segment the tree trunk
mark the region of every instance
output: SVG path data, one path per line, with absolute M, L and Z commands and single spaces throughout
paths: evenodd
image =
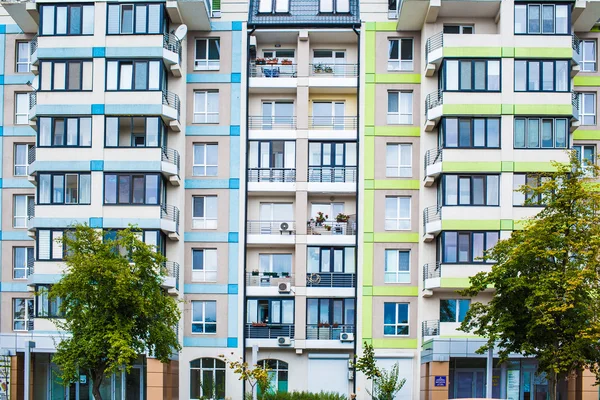
M 548 380 L 549 384 L 549 399 L 552 400 L 556 400 L 557 398 L 557 376 L 556 372 L 552 372 Z
M 89 371 L 91 372 L 92 384 L 92 394 L 94 398 L 94 400 L 102 400 L 102 396 L 100 391 L 100 387 L 102 383 L 103 377 L 103 372 L 93 371 Z

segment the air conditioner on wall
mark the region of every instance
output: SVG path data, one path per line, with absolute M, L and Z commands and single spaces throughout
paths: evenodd
M 340 341 L 345 342 L 353 342 L 354 340 L 354 333 L 350 333 L 342 332 L 340 335 Z
M 278 289 L 280 293 L 289 293 L 291 290 L 291 286 L 290 282 L 280 282 L 278 285 Z
M 290 346 L 291 344 L 291 338 L 289 337 L 277 337 L 277 342 L 279 346 Z

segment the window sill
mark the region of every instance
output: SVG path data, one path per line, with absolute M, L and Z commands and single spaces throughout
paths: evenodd
M 214 284 L 218 282 L 216 281 L 204 281 L 196 280 L 192 280 L 192 283 L 197 283 Z
M 203 333 L 191 332 L 192 335 L 214 335 L 218 334 L 216 332 L 214 333 Z
M 193 71 L 219 71 L 220 69 L 220 67 L 216 68 L 200 68 L 194 67 Z
M 412 176 L 387 176 L 387 174 L 385 178 L 392 179 L 403 179 L 410 180 L 415 178 L 411 175 Z
M 410 334 L 404 335 L 395 335 L 385 334 L 382 336 L 389 338 L 409 338 L 410 336 Z
M 415 72 L 414 69 L 409 69 L 405 70 L 401 69 L 387 69 L 387 72 L 393 73 L 402 72 Z

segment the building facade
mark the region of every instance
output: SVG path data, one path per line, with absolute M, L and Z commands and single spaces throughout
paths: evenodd
M 456 330 L 472 301 L 489 301 L 493 290 L 471 300 L 455 293 L 468 285 L 468 277 L 492 267 L 478 257 L 536 212 L 515 189 L 538 182 L 554 161 L 566 162 L 571 148 L 584 160 L 595 160 L 600 138 L 598 52 L 600 2 L 593 0 L 571 2 L 489 1 L 230 0 L 119 2 L 38 0 L 34 2 L 3 2 L 0 30 L 2 108 L 2 254 L 0 329 L 1 362 L 10 366 L 7 391 L 12 399 L 91 399 L 90 383 L 86 376 L 65 388 L 55 379 L 57 368 L 52 362 L 59 305 L 44 294 L 64 273 L 63 250 L 56 242 L 73 223 L 86 223 L 109 236 L 133 223 L 143 229 L 142 239 L 166 255 L 165 294 L 181 299 L 182 317 L 178 332 L 184 350 L 165 365 L 143 354 L 130 373 L 113 375 L 102 386 L 105 399 L 159 399 L 242 398 L 243 385 L 221 358 L 270 366 L 276 390 L 334 391 L 366 400 L 369 381 L 354 372 L 350 363 L 365 342 L 373 345 L 379 365 L 388 368 L 397 363 L 406 382 L 396 399 L 441 399 L 486 397 L 486 357 L 475 353 L 483 340 Z M 507 364 L 493 363 L 492 396 L 513 399 L 546 398 L 547 381 L 535 375 L 536 360 L 515 355 Z M 598 398 L 587 372 L 559 388 L 565 398 Z

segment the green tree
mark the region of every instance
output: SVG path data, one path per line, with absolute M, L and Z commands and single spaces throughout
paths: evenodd
M 539 180 L 540 184 L 521 188 L 528 198 L 527 205 L 545 204 L 544 208 L 534 217 L 526 221 L 522 230 L 515 230 L 509 239 L 501 240 L 484 258 L 497 261 L 489 273 L 481 272 L 471 278 L 471 287 L 459 293 L 472 298 L 491 286 L 495 288 L 495 294 L 488 304 L 477 302 L 472 304 L 460 329 L 487 338 L 487 344 L 478 350 L 481 354 L 497 345 L 501 362 L 506 360 L 511 352 L 537 357 L 539 374 L 545 373 L 549 382 L 550 399 L 557 399 L 557 380 L 588 367 L 599 377 L 597 366 L 600 361 L 600 309 L 599 305 L 600 275 L 600 194 L 592 180 L 598 176 L 598 168 L 592 165 L 581 165 L 573 153 L 570 165 L 554 163 L 556 171 Z
M 377 366 L 373 346 L 364 341 L 364 346 L 363 355 L 355 360 L 354 367 L 358 372 L 363 373 L 368 380 L 372 380 L 372 393 L 367 388 L 367 393 L 371 396 L 373 400 L 393 400 L 395 396 L 402 388 L 406 382 L 405 378 L 399 380 L 399 366 L 396 362 L 389 371 L 382 369 Z
M 139 354 L 147 353 L 163 362 L 168 362 L 171 355 L 180 350 L 176 330 L 180 315 L 177 301 L 165 293 L 161 285 L 166 270 L 161 266 L 165 259 L 154 247 L 146 244 L 138 239 L 139 230 L 131 228 L 118 231 L 115 240 L 104 240 L 102 232 L 85 225 L 77 225 L 63 237 L 67 272 L 60 281 L 51 288 L 49 297 L 62 299 L 60 310 L 65 318 L 56 321 L 58 328 L 72 335 L 63 337 L 52 360 L 61 368 L 61 379 L 65 384 L 76 381 L 80 372 L 84 372 L 91 378 L 94 400 L 101 400 L 100 386 L 105 377 L 124 368 L 129 371 Z
M 247 382 L 250 386 L 250 391 L 248 394 L 250 398 L 254 398 L 255 388 L 257 386 L 261 398 L 265 397 L 271 388 L 271 381 L 272 377 L 270 375 L 271 370 L 266 363 L 263 365 L 257 364 L 251 365 L 240 357 L 240 360 L 229 360 L 223 355 L 219 355 L 223 360 L 235 374 L 239 375 L 239 380 Z

